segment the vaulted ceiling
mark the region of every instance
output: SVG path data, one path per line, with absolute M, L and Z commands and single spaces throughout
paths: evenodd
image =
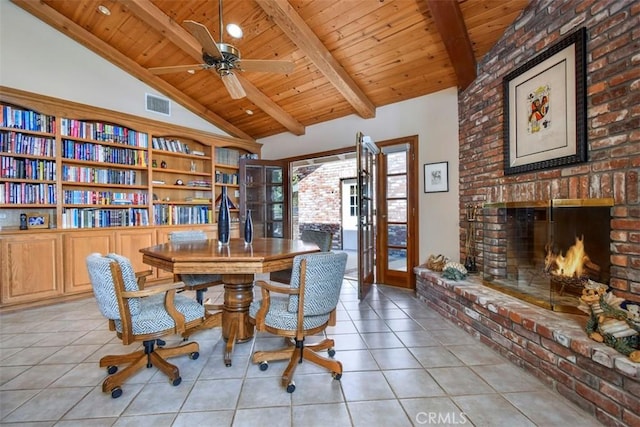
M 366 118 L 375 117 L 376 108 L 453 87 L 465 88 L 476 77 L 476 63 L 484 56 L 527 5 L 527 0 L 227 0 L 223 3 L 223 22 L 240 24 L 244 32 L 243 38 L 233 39 L 225 33 L 223 41 L 237 47 L 243 59 L 285 60 L 294 62 L 293 71 L 287 74 L 233 70 L 247 96 L 233 100 L 215 69 L 201 69 L 156 75 L 149 68 L 179 65 L 203 64 L 202 45 L 185 27 L 184 21 L 192 20 L 205 25 L 215 40 L 220 41 L 218 0 L 11 0 L 17 5 L 95 52 L 232 136 L 257 139 L 285 132 L 303 135 L 307 126 L 353 114 Z M 98 6 L 105 6 L 110 14 L 101 13 Z

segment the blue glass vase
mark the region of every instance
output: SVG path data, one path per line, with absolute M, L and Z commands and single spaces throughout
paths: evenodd
M 246 244 L 251 244 L 253 239 L 253 223 L 252 221 L 251 210 L 248 209 L 246 212 L 246 215 L 244 231 L 244 240 Z
M 220 204 L 219 208 L 217 226 L 218 236 L 218 240 L 219 244 L 223 245 L 227 245 L 229 243 L 230 233 L 230 216 L 229 203 L 227 194 L 227 190 L 226 186 L 223 186 L 221 191 Z

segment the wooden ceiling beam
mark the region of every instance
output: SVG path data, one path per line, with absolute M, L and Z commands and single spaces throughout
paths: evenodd
M 364 118 L 375 118 L 375 106 L 358 86 L 337 60 L 333 56 L 290 4 L 285 0 L 255 0 L 260 6 L 279 27 L 305 54 L 321 72 L 352 106 L 359 115 Z
M 148 0 L 121 0 L 122 4 L 126 6 L 129 11 L 148 25 L 160 32 L 171 42 L 199 62 L 203 62 L 202 55 L 202 47 L 192 35 Z M 305 127 L 292 116 L 258 89 L 238 72 L 237 76 L 245 90 L 248 99 L 259 108 L 295 135 L 305 135 Z
M 11 0 L 15 4 L 31 14 L 104 58 L 133 76 L 148 84 L 161 92 L 166 94 L 200 117 L 233 136 L 253 141 L 255 139 L 204 106 L 167 83 L 160 78 L 155 76 L 132 60 L 120 53 L 115 49 L 59 13 L 44 3 L 27 0 Z
M 456 73 L 459 87 L 463 90 L 467 88 L 475 79 L 477 75 L 477 70 L 476 61 L 470 39 L 458 1 L 426 0 L 430 10 L 431 16 L 447 50 L 451 62 Z

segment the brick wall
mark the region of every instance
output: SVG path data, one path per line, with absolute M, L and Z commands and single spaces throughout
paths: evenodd
M 513 363 L 533 374 L 549 387 L 554 389 L 608 426 L 640 426 L 640 364 L 631 362 L 628 358 L 613 349 L 588 338 L 584 330 L 585 317 L 557 313 L 526 303 L 482 285 L 477 276 L 471 276 L 467 280 L 456 282 L 443 279 L 440 274 L 423 268 L 416 268 L 416 294 L 432 308 L 478 339 L 506 357 Z
M 640 2 L 629 0 L 568 1 L 546 0 L 534 0 L 478 65 L 478 79 L 459 95 L 460 187 L 461 248 L 465 248 L 464 207 L 471 203 L 547 200 L 551 198 L 613 198 L 611 229 L 611 285 L 619 296 L 640 302 L 640 53 Z M 581 26 L 587 28 L 587 109 L 588 163 L 508 176 L 503 175 L 503 125 L 502 80 L 504 76 Z M 482 231 L 480 226 L 474 239 L 481 250 Z M 462 260 L 467 254 L 461 253 Z

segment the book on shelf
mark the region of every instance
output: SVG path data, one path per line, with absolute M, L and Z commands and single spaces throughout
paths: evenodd
M 191 154 L 198 156 L 205 156 L 205 152 L 198 150 L 191 150 Z
M 203 203 L 207 203 L 211 201 L 211 199 L 210 198 L 194 197 L 188 197 L 184 200 L 188 202 Z
M 165 183 L 165 181 L 163 180 L 152 180 L 152 184 L 160 185 L 164 185 Z

